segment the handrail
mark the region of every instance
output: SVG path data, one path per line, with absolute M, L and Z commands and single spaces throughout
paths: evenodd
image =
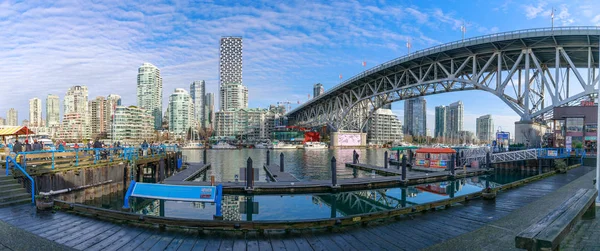
M 31 197 L 33 205 L 35 202 L 35 184 L 33 178 L 16 162 L 12 157 L 8 156 L 6 158 L 6 172 L 8 177 L 9 171 L 9 164 L 11 161 L 14 165 L 16 167 L 30 180 L 31 184 Z
M 596 26 L 573 26 L 571 27 L 536 28 L 504 32 L 503 32 L 479 36 L 454 41 L 419 50 L 403 56 L 388 61 L 361 72 L 335 86 L 318 97 L 320 98 L 330 94 L 347 85 L 367 75 L 371 74 L 380 70 L 397 64 L 408 59 L 418 58 L 419 57 L 424 56 L 435 51 L 441 51 L 440 48 L 447 47 L 463 44 L 463 45 L 478 41 L 483 42 L 492 42 L 488 39 L 512 35 L 521 35 L 526 33 L 539 32 L 557 32 L 579 30 L 595 30 L 600 32 L 600 27 Z M 319 98 L 315 99 L 312 99 L 291 110 L 287 114 L 291 114 L 306 106 L 311 104 Z

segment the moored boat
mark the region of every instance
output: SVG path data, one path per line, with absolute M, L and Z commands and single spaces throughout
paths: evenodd
M 313 149 L 327 149 L 328 147 L 328 145 L 326 143 L 322 142 L 306 142 L 304 145 L 304 149 L 310 150 Z

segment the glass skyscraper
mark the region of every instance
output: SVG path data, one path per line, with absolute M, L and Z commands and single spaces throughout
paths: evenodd
M 405 101 L 404 112 L 404 133 L 409 135 L 416 136 L 426 136 L 426 101 L 422 96 L 417 98 L 409 99 Z
M 139 67 L 137 79 L 137 106 L 150 113 L 154 118 L 154 126 L 155 130 L 159 130 L 162 125 L 162 78 L 160 74 L 160 70 L 155 66 L 149 63 L 143 63 L 143 65 Z

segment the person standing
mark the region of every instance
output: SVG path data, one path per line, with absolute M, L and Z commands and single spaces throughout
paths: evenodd
M 25 143 L 25 151 L 27 152 L 31 152 L 32 150 L 32 146 L 26 138 Z
M 23 151 L 22 146 L 22 144 L 17 140 L 16 140 L 14 145 L 12 151 L 18 154 L 19 153 Z
M 146 140 L 145 139 L 141 145 L 142 150 L 143 152 L 143 156 L 146 156 L 147 155 L 148 147 L 149 146 Z

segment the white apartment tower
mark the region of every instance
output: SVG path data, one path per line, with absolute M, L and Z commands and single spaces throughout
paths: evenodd
M 194 109 L 194 122 L 200 125 L 204 128 L 206 125 L 205 96 L 205 81 L 203 80 L 201 81 L 194 81 L 190 86 L 190 93 L 191 99 L 193 103 Z
M 34 98 L 29 100 L 29 125 L 32 127 L 42 127 L 44 123 L 42 121 L 42 104 L 41 99 L 37 98 Z
M 482 142 L 491 142 L 494 138 L 495 134 L 494 133 L 494 129 L 492 116 L 488 114 L 480 117 L 476 119 L 476 137 Z
M 18 118 L 18 112 L 16 109 L 12 108 L 10 108 L 7 113 L 7 125 L 10 126 L 17 126 L 19 125 Z
M 56 95 L 49 94 L 46 99 L 46 126 L 49 127 L 55 127 L 59 126 L 60 122 L 60 104 L 59 97 Z
M 174 93 L 169 97 L 169 107 L 170 111 L 169 120 L 169 129 L 172 133 L 181 137 L 185 136 L 187 131 L 193 124 L 194 112 L 192 100 L 190 96 L 186 90 L 180 88 L 176 88 Z
M 85 86 L 72 86 L 66 93 L 63 104 L 64 105 L 63 120 L 62 124 L 61 124 L 57 134 L 57 138 L 73 142 L 91 138 L 90 137 L 91 131 L 89 126 L 90 120 L 88 110 L 88 88 Z
M 243 86 L 242 75 L 242 37 L 222 37 L 220 41 L 220 62 L 219 68 L 220 92 L 220 111 L 226 111 L 231 109 L 248 108 L 248 91 L 247 87 Z
M 155 66 L 149 63 L 143 63 L 143 65 L 139 67 L 137 79 L 137 106 L 150 113 L 154 118 L 154 129 L 159 130 L 162 125 L 162 78 L 160 75 L 160 70 Z

